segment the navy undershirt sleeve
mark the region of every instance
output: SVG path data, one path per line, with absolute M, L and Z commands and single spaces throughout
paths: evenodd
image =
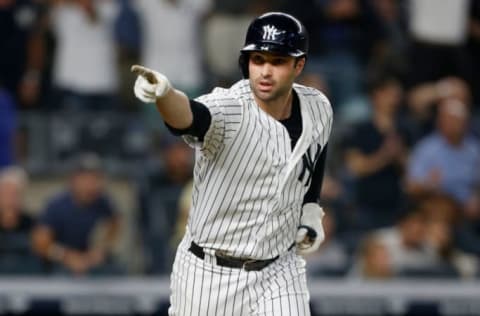
M 193 119 L 192 123 L 188 128 L 182 129 L 178 129 L 171 126 L 165 122 L 166 127 L 170 130 L 171 133 L 178 136 L 185 135 L 191 135 L 197 137 L 202 142 L 210 126 L 212 118 L 210 113 L 207 107 L 203 104 L 194 100 L 190 100 L 190 107 L 193 115 Z
M 326 161 L 327 150 L 328 144 L 326 144 L 323 149 L 317 162 L 316 162 L 310 186 L 304 198 L 303 204 L 314 202 L 312 203 L 319 203 L 323 180 Z

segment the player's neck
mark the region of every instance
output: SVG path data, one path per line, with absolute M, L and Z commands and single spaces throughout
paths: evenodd
M 272 100 L 265 101 L 260 99 L 255 96 L 255 100 L 256 102 L 262 110 L 277 120 L 283 120 L 289 118 L 291 114 L 292 104 L 292 89 L 285 95 Z

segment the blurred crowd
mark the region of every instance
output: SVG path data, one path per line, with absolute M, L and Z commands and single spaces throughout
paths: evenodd
M 168 134 L 154 107 L 137 103 L 132 92 L 134 78 L 129 69 L 135 62 L 163 72 L 174 85 L 193 98 L 215 86 L 226 86 L 241 78 L 237 63 L 245 32 L 252 18 L 266 11 L 288 11 L 304 22 L 310 34 L 310 48 L 306 68 L 298 82 L 316 87 L 330 98 L 334 112 L 334 124 L 321 200 L 327 214 L 324 220 L 326 239 L 317 252 L 306 258 L 311 276 L 386 279 L 402 277 L 480 278 L 480 6 L 479 0 L 301 0 L 297 1 L 173 0 L 0 0 L 0 275 L 35 274 L 116 275 L 169 273 L 175 249 L 183 233 L 190 204 L 193 151 L 179 139 Z M 27 191 L 37 181 L 61 176 L 63 188 L 30 211 Z M 110 182 L 121 179 L 130 183 L 135 204 L 122 213 L 118 193 L 109 191 Z M 131 230 L 129 246 L 119 251 L 118 243 Z

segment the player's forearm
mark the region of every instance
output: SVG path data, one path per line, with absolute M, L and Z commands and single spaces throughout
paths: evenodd
M 177 129 L 184 129 L 190 127 L 193 121 L 193 117 L 188 97 L 182 92 L 173 88 L 171 88 L 164 97 L 158 98 L 156 102 L 156 106 L 162 117 L 167 124 Z

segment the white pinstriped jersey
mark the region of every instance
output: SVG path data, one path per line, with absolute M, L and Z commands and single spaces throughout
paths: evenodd
M 302 133 L 293 150 L 287 129 L 278 121 L 265 112 L 255 103 L 248 80 L 241 80 L 228 89 L 216 88 L 212 92 L 196 99 L 208 107 L 212 117 L 211 124 L 202 142 L 191 136 L 184 136 L 185 140 L 196 149 L 192 203 L 188 224 L 188 229 L 194 241 L 204 248 L 224 251 L 231 256 L 261 259 L 271 258 L 285 252 L 294 241 L 301 214 L 303 198 L 308 189 L 308 172 L 314 172 L 305 166 L 307 161 L 311 166 L 327 142 L 332 128 L 332 110 L 328 99 L 318 90 L 297 84 L 293 86 L 299 98 L 302 121 Z

